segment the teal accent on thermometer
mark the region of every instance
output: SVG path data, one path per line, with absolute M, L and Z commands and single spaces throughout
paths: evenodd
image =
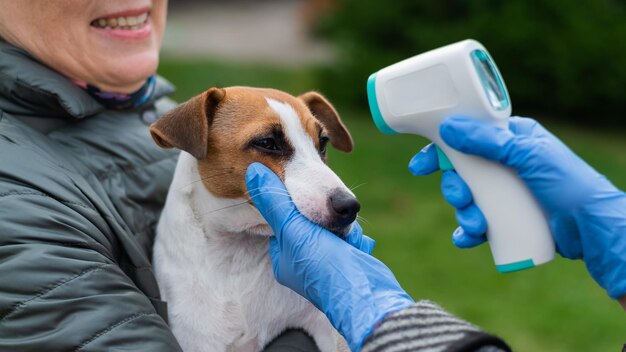
M 444 153 L 439 147 L 436 147 L 436 152 L 437 152 L 439 168 L 443 171 L 454 170 L 454 167 L 450 161 Z
M 525 260 L 513 263 L 498 265 L 496 267 L 497 271 L 501 273 L 506 273 L 518 271 L 534 267 L 535 266 L 531 258 L 527 260 Z

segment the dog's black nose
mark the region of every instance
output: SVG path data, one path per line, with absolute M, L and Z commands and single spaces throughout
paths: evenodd
M 360 209 L 360 204 L 354 196 L 344 190 L 334 190 L 329 197 L 330 205 L 330 209 L 333 219 L 334 226 L 341 227 L 346 226 L 354 222 Z

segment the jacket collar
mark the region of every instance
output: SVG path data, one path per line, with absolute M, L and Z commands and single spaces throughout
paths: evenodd
M 37 61 L 25 51 L 0 40 L 0 110 L 19 115 L 79 119 L 97 114 L 107 109 L 99 103 L 81 88 L 63 76 Z M 174 90 L 173 85 L 159 76 L 156 83 L 155 92 L 148 104 L 164 96 L 172 94 Z

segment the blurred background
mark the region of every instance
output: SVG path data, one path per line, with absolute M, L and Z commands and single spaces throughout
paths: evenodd
M 326 95 L 334 104 L 355 138 L 355 151 L 348 155 L 331 150 L 330 165 L 361 200 L 364 231 L 378 241 L 374 254 L 390 266 L 402 285 L 416 299 L 430 299 L 468 320 L 503 337 L 517 351 L 619 351 L 626 340 L 626 313 L 591 280 L 582 262 L 558 258 L 554 262 L 531 270 L 507 275 L 497 274 L 487 246 L 470 250 L 455 249 L 449 237 L 456 226 L 453 209 L 444 203 L 439 190 L 440 175 L 415 179 L 407 170 L 408 160 L 428 141 L 415 136 L 384 136 L 375 129 L 367 108 L 365 84 L 369 74 L 394 62 L 443 45 L 468 38 L 480 40 L 490 52 L 505 79 L 513 104 L 513 114 L 535 117 L 620 188 L 626 188 L 626 0 L 515 0 L 435 1 L 396 0 L 389 2 L 366 0 L 234 0 L 226 1 L 172 0 L 159 73 L 177 86 L 176 101 L 184 100 L 212 86 L 246 85 L 279 88 L 295 95 L 314 89 Z

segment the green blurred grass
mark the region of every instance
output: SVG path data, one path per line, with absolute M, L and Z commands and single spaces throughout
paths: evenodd
M 439 189 L 440 175 L 418 178 L 412 177 L 406 168 L 409 158 L 427 142 L 423 138 L 412 136 L 386 136 L 376 130 L 365 108 L 337 106 L 339 111 L 354 137 L 356 150 L 350 155 L 330 151 L 330 165 L 349 187 L 353 187 L 362 205 L 361 215 L 367 220 L 363 224 L 365 232 L 378 241 L 374 254 L 390 267 L 404 288 L 416 299 L 430 299 L 468 320 L 502 337 L 517 351 L 618 351 L 626 340 L 626 316 L 617 303 L 609 299 L 588 275 L 582 262 L 558 258 L 554 262 L 531 270 L 505 275 L 496 273 L 488 247 L 460 251 L 451 244 L 450 235 L 456 226 L 452 209 L 443 202 Z M 316 69 L 287 70 L 270 67 L 233 65 L 209 61 L 187 61 L 163 60 L 159 72 L 177 86 L 176 100 L 182 101 L 212 86 L 248 85 L 278 88 L 294 94 L 316 89 Z M 622 189 L 626 189 L 626 140 L 624 131 L 599 131 L 552 123 L 537 113 L 536 117 L 576 152 Z M 364 89 L 364 81 L 354 83 L 354 89 Z

